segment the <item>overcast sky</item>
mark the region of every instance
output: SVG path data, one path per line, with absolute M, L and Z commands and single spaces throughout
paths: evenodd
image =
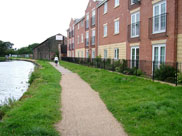
M 89 0 L 0 0 L 0 40 L 5 41 L 9 41 L 15 44 L 13 48 L 18 48 L 26 46 L 33 43 L 40 43 L 42 42 L 51 36 L 56 35 L 54 34 L 60 33 L 64 35 L 66 35 L 66 30 L 69 26 L 69 21 L 70 23 L 71 18 L 79 18 L 83 16 L 87 5 Z

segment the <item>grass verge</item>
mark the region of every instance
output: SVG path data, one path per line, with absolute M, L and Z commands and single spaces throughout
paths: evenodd
M 128 76 L 122 75 L 104 70 L 98 69 L 66 62 L 62 61 L 60 64 L 63 66 L 80 75 L 80 77 L 90 84 L 93 89 L 99 92 L 101 98 L 104 102 L 109 110 L 120 123 L 122 123 L 125 130 L 129 135 L 134 136 L 178 136 L 182 135 L 182 87 L 174 87 L 167 85 L 159 83 L 154 82 L 133 76 Z
M 38 61 L 38 62 L 42 67 L 42 68 L 35 71 L 30 79 L 31 84 L 28 90 L 24 95 L 21 100 L 15 103 L 14 103 L 12 107 L 6 111 L 5 115 L 3 118 L 2 122 L 0 122 L 0 135 L 3 136 L 57 136 L 59 135 L 57 131 L 55 130 L 54 125 L 56 122 L 60 120 L 60 92 L 61 88 L 59 84 L 61 75 L 60 74 L 60 73 L 49 64 L 48 61 Z
M 5 57 L 0 57 L 0 61 L 5 61 L 6 60 Z

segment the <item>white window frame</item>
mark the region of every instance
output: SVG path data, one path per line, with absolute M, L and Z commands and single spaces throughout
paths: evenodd
M 114 34 L 119 34 L 119 27 L 120 23 L 119 19 L 120 18 L 114 20 Z M 116 23 L 117 23 L 117 24 L 116 25 Z
M 137 58 L 136 60 L 137 54 L 136 56 L 137 50 L 138 48 L 140 53 L 140 49 L 139 46 L 133 46 L 135 47 L 131 47 L 131 51 L 130 56 L 131 64 L 130 65 L 132 69 L 133 65 L 132 66 L 134 60 L 134 67 L 136 67 L 136 62 Z M 135 57 L 133 61 L 132 54 L 132 50 L 135 49 Z M 139 61 L 139 60 L 138 59 L 138 61 Z
M 85 42 L 84 41 L 83 32 L 81 35 L 81 43 Z
M 140 34 L 140 32 L 139 32 L 139 34 L 137 34 L 137 27 L 135 26 L 135 34 L 134 35 L 132 35 L 132 28 L 133 27 L 132 24 L 134 24 L 135 23 L 136 24 L 137 22 L 140 22 L 140 11 L 138 11 L 132 14 L 131 14 L 131 38 L 139 37 Z M 134 22 L 132 22 L 133 21 L 132 18 L 134 16 L 135 17 L 135 21 Z M 137 16 L 139 14 L 139 21 L 137 20 Z M 140 29 L 140 28 L 139 28 Z M 140 30 L 139 31 L 140 31 Z
M 108 2 L 105 2 L 104 5 L 104 13 L 105 15 L 108 11 Z
M 155 47 L 158 47 L 158 61 L 157 59 L 158 63 L 158 69 L 160 67 L 161 57 L 161 47 L 165 47 L 165 53 L 164 62 L 166 62 L 166 44 L 155 44 L 154 46 L 153 44 L 152 51 L 152 61 L 154 61 L 154 57 L 155 53 L 154 50 L 155 52 Z M 153 67 L 152 66 L 152 68 L 153 68 Z
M 118 55 L 119 51 L 119 48 L 115 48 L 114 51 L 114 59 L 117 60 L 119 59 L 119 53 Z
M 119 6 L 120 4 L 120 0 L 115 0 L 115 5 L 114 3 L 115 7 L 114 5 L 115 8 Z
M 95 49 L 92 49 L 92 58 L 95 58 Z
M 107 37 L 107 32 L 108 34 L 107 30 L 108 31 L 107 23 L 103 25 L 103 31 L 104 29 L 103 36 L 103 37 Z
M 92 9 L 92 16 L 93 18 L 96 14 L 96 10 L 94 9 L 96 8 Z
M 89 52 L 87 48 L 86 53 L 86 58 L 89 58 Z
M 104 49 L 104 59 L 107 59 L 108 58 L 108 54 L 107 49 Z
M 79 22 L 78 25 L 78 31 L 80 27 L 80 26 Z
M 78 34 L 77 39 L 77 44 L 79 44 L 79 38 L 80 38 Z
M 155 14 L 155 7 L 159 6 L 159 15 L 160 17 L 161 15 L 161 5 L 164 4 L 166 5 L 165 9 L 165 13 L 162 14 L 166 14 L 167 10 L 167 4 L 166 0 L 164 0 L 162 1 L 157 3 L 153 5 L 153 23 L 152 21 L 153 25 L 152 28 L 153 26 L 153 31 L 152 29 L 153 33 L 154 34 L 166 32 L 166 29 L 165 27 L 165 30 L 161 30 L 161 20 L 159 16 L 159 19 L 159 30 L 157 31 L 155 31 L 155 16 L 158 16 L 156 15 Z M 165 21 L 166 21 L 166 26 L 167 28 L 167 17 Z

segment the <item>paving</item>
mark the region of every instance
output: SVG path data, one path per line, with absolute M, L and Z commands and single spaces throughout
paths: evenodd
M 62 78 L 60 84 L 62 88 L 61 99 L 61 104 L 62 120 L 56 124 L 56 129 L 60 132 L 61 136 L 127 136 L 127 135 L 124 131 L 123 127 L 120 124 L 107 109 L 105 105 L 101 99 L 100 98 L 98 93 L 91 88 L 89 84 L 84 81 L 76 74 L 66 69 L 61 66 L 57 66 L 56 67 L 54 63 L 51 63 L 56 69 L 62 73 Z

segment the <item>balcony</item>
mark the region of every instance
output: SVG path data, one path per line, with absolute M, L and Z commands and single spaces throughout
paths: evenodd
M 142 0 L 128 0 L 128 9 L 131 10 L 135 9 L 136 8 L 140 7 L 141 3 Z
M 140 41 L 140 23 L 141 25 L 140 21 L 129 25 L 128 26 L 128 41 L 131 42 L 136 42 Z
M 95 36 L 92 36 L 91 39 L 91 45 L 94 46 L 95 46 Z
M 85 23 L 85 30 L 89 29 L 89 20 L 86 20 Z
M 86 38 L 85 41 L 85 47 L 88 48 L 89 46 L 89 38 Z
M 148 27 L 149 31 L 149 39 L 156 39 L 161 38 L 165 37 L 164 38 L 168 36 L 167 33 L 167 26 L 168 14 L 166 13 L 164 14 L 158 15 L 151 18 L 149 18 L 149 29 Z
M 95 17 L 94 15 L 91 19 L 91 27 L 94 27 L 95 25 Z

